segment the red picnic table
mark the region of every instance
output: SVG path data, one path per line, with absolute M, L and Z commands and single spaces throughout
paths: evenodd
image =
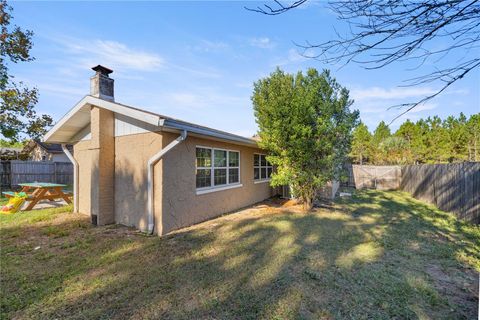
M 23 187 L 20 192 L 25 192 L 28 196 L 26 200 L 30 202 L 25 210 L 26 211 L 32 210 L 37 203 L 42 200 L 48 200 L 53 201 L 59 199 L 65 200 L 68 204 L 72 203 L 69 197 L 70 194 L 63 191 L 63 189 L 67 186 L 63 184 L 47 183 L 36 182 L 34 183 L 28 183 L 18 184 Z M 16 194 L 13 192 L 3 192 L 8 199 L 12 197 Z

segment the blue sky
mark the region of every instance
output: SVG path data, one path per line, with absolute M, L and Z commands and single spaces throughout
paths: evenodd
M 11 70 L 17 79 L 38 87 L 40 92 L 39 111 L 51 114 L 56 121 L 89 91 L 89 77 L 94 73 L 89 69 L 98 64 L 112 68 L 114 72 L 116 101 L 185 120 L 250 137 L 257 131 L 250 98 L 254 81 L 269 74 L 278 66 L 291 73 L 313 67 L 318 69 L 329 68 L 340 83 L 350 89 L 351 96 L 355 101 L 353 108 L 360 109 L 362 119 L 372 131 L 380 120 L 390 121 L 399 111 L 386 109 L 398 103 L 415 101 L 439 88 L 439 84 L 430 84 L 414 87 L 401 88 L 402 81 L 432 69 L 437 64 L 447 64 L 460 58 L 451 56 L 414 71 L 408 70 L 413 64 L 399 63 L 380 70 L 366 70 L 354 64 L 343 67 L 328 65 L 300 56 L 294 42 L 300 43 L 306 40 L 321 42 L 335 37 L 334 27 L 341 31 L 345 28 L 344 22 L 337 21 L 335 16 L 318 1 L 280 16 L 267 16 L 247 11 L 243 6 L 256 6 L 256 2 L 13 2 L 14 23 L 35 32 L 32 54 L 37 58 L 34 62 L 12 65 Z M 444 117 L 462 112 L 468 115 L 480 112 L 480 74 L 478 70 L 462 81 L 454 85 L 440 97 L 418 108 L 392 125 L 394 130 L 407 118 L 414 120 L 433 115 Z M 437 40 L 435 47 L 447 44 Z

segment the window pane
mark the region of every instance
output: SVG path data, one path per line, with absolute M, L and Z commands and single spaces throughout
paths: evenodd
M 266 165 L 270 167 L 272 167 L 272 164 L 268 161 L 266 161 Z
M 227 176 L 226 178 L 227 170 L 225 169 L 215 169 L 214 172 L 214 184 L 215 186 L 220 185 L 222 185 L 227 183 Z
M 266 166 L 267 164 L 266 160 L 265 155 L 261 155 L 261 166 Z
M 272 173 L 272 168 L 270 167 L 268 168 L 267 169 L 267 177 L 270 178 Z
M 266 179 L 267 177 L 267 173 L 266 168 L 261 168 L 261 179 Z
M 214 167 L 225 167 L 227 166 L 226 163 L 227 152 L 222 150 L 214 150 Z
M 196 176 L 196 186 L 197 188 L 210 187 L 211 185 L 211 170 L 209 169 L 197 169 Z
M 258 154 L 254 154 L 254 166 L 258 166 L 260 165 L 259 156 Z
M 229 154 L 229 166 L 232 167 L 239 167 L 239 152 L 234 152 L 230 151 Z
M 229 183 L 238 183 L 239 181 L 239 169 L 237 168 L 233 169 L 229 169 Z
M 254 179 L 256 180 L 260 179 L 260 168 L 254 168 Z
M 196 159 L 197 167 L 210 167 L 211 165 L 211 149 L 201 148 L 197 148 L 196 151 Z

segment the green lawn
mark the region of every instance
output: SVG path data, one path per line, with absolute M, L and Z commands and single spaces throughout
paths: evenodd
M 1 318 L 31 319 L 332 319 L 407 319 L 476 319 L 478 300 L 478 273 L 480 269 L 480 227 L 459 222 L 452 216 L 414 199 L 402 192 L 364 191 L 308 214 L 299 213 L 296 207 L 284 207 L 272 202 L 191 227 L 162 238 L 146 236 L 132 229 L 118 226 L 92 227 L 86 217 L 67 213 L 70 208 L 45 210 L 0 217 L 1 237 Z

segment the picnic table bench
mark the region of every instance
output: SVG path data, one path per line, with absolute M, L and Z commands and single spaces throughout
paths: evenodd
M 69 191 L 62 190 L 67 186 L 63 184 L 47 183 L 24 183 L 19 185 L 23 188 L 20 192 L 25 192 L 27 196 L 26 200 L 30 202 L 25 210 L 26 211 L 32 210 L 37 203 L 42 200 L 48 200 L 53 201 L 59 199 L 65 200 L 68 204 L 72 203 L 69 197 L 71 194 Z M 16 193 L 12 192 L 2 192 L 8 198 L 14 197 Z

